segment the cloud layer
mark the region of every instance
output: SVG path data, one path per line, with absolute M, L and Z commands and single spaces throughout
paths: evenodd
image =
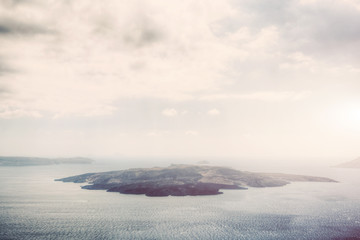
M 353 74 L 348 70 L 358 71 L 359 33 L 357 23 L 360 19 L 359 6 L 356 1 L 334 1 L 330 3 L 322 1 L 274 1 L 270 4 L 251 1 L 184 1 L 180 2 L 156 1 L 107 1 L 96 4 L 87 0 L 51 2 L 35 1 L 4 1 L 0 7 L 0 42 L 3 47 L 0 51 L 2 58 L 0 69 L 1 75 L 7 72 L 6 66 L 15 70 L 14 74 L 1 77 L 1 82 L 9 87 L 13 93 L 9 101 L 2 99 L 2 111 L 16 110 L 41 112 L 56 116 L 67 115 L 84 116 L 110 114 L 116 109 L 116 101 L 123 98 L 160 98 L 178 101 L 200 99 L 221 98 L 226 95 L 258 99 L 270 98 L 281 99 L 291 91 L 294 96 L 310 91 L 313 85 L 305 80 L 305 84 L 299 84 L 299 78 L 313 79 L 317 75 L 322 75 L 321 81 L 326 81 L 326 75 L 330 75 L 329 69 L 341 71 L 346 75 Z
M 83 126 L 92 127 L 96 119 L 111 119 L 112 126 L 121 125 L 142 136 L 172 137 L 168 132 L 181 132 L 177 144 L 188 143 L 182 137 L 197 136 L 192 138 L 194 146 L 213 148 L 218 145 L 217 137 L 245 144 L 251 144 L 251 136 L 257 136 L 253 143 L 254 153 L 262 146 L 266 147 L 272 137 L 285 141 L 283 136 L 294 137 L 319 126 L 318 139 L 323 139 L 326 129 L 326 110 L 336 103 L 351 101 L 357 103 L 360 73 L 360 3 L 356 0 L 285 0 L 263 1 L 243 0 L 185 1 L 145 0 L 107 0 L 96 2 L 88 0 L 66 1 L 53 1 L 33 0 L 29 1 L 5 0 L 0 2 L 0 121 L 10 125 L 12 120 L 60 122 L 68 121 L 75 125 L 79 121 L 88 120 Z M 353 139 L 353 135 L 346 135 L 343 139 Z M 234 144 L 232 152 L 238 149 Z

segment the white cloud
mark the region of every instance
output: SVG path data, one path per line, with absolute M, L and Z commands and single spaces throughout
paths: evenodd
M 322 0 L 289 1 L 286 5 L 279 1 L 276 8 L 266 8 L 266 4 L 260 2 L 251 4 L 247 1 L 235 4 L 227 1 L 186 1 L 170 2 L 164 0 L 148 1 L 142 0 L 133 2 L 109 0 L 97 3 L 87 0 L 67 1 L 58 3 L 42 1 L 19 2 L 15 8 L 8 4 L 0 5 L 1 25 L 6 31 L 0 35 L 0 54 L 2 63 L 14 70 L 11 74 L 0 75 L 2 81 L 12 90 L 8 97 L 13 100 L 6 106 L 28 112 L 48 113 L 52 116 L 87 116 L 110 115 L 116 112 L 116 103 L 123 99 L 146 98 L 158 98 L 175 101 L 187 101 L 196 100 L 199 93 L 203 95 L 202 99 L 257 99 L 261 100 L 298 99 L 291 91 L 276 92 L 276 87 L 287 83 L 292 76 L 302 75 L 304 67 L 312 70 L 320 67 L 323 75 L 329 74 L 325 62 L 337 61 L 339 53 L 345 63 L 356 57 L 358 34 L 356 21 L 360 16 L 356 10 L 359 5 L 356 0 L 344 0 L 334 4 L 327 4 Z M 245 94 L 230 92 L 226 89 L 234 85 L 246 86 Z M 251 89 L 252 86 L 261 86 L 265 83 L 268 89 Z M 310 10 L 317 7 L 322 15 Z M 270 81 L 278 81 L 278 84 L 266 84 Z M 304 78 L 316 78 L 306 74 Z M 335 50 L 337 54 L 327 55 Z
M 319 2 L 318 0 L 299 0 L 299 4 L 304 5 L 313 5 Z
M 0 107 L 0 118 L 8 119 L 19 118 L 42 118 L 43 116 L 43 115 L 36 111 L 27 111 L 20 109 L 1 109 Z
M 212 33 L 209 24 L 233 13 L 232 9 L 226 2 L 216 1 L 211 3 L 205 2 L 183 1 L 170 3 L 162 0 L 154 1 L 137 1 L 133 2 L 108 0 L 106 4 L 82 0 L 74 2 L 63 2 L 56 4 L 40 1 L 36 4 L 20 4 L 15 8 L 0 8 L 2 15 L 19 22 L 29 22 L 52 31 L 20 38 L 15 34 L 0 34 L 1 53 L 15 70 L 13 75 L 6 76 L 5 80 L 13 91 L 11 96 L 13 103 L 25 111 L 48 112 L 58 116 L 81 116 L 101 114 L 112 114 L 113 110 L 103 112 L 104 106 L 112 109 L 116 107 L 116 101 L 126 98 L 159 98 L 177 100 L 192 99 L 193 92 L 215 89 L 222 84 L 220 71 L 226 69 L 226 62 L 236 55 L 236 50 L 226 45 Z
M 287 100 L 293 101 L 300 100 L 306 98 L 310 95 L 311 95 L 311 91 L 304 91 L 296 92 L 286 91 L 282 91 L 276 92 L 269 91 L 265 92 L 255 92 L 247 94 L 217 94 L 204 96 L 199 98 L 199 100 L 207 101 L 226 100 L 247 100 L 268 101 L 289 101 Z
M 220 111 L 217 109 L 216 108 L 209 110 L 207 113 L 208 115 L 215 116 L 220 114 Z
M 157 146 L 160 153 L 191 154 L 195 152 L 208 154 L 212 151 L 231 154 L 243 151 L 251 151 L 246 140 L 240 143 L 237 139 L 245 132 L 255 132 L 253 139 L 254 154 L 261 152 L 266 156 L 257 137 L 269 134 L 262 144 L 277 153 L 275 144 L 284 141 L 305 147 L 308 142 L 308 132 L 312 133 L 327 124 L 318 123 L 315 115 L 342 98 L 356 99 L 359 91 L 360 65 L 359 0 L 297 0 L 253 1 L 194 0 L 174 1 L 163 0 L 45 1 L 41 0 L 21 1 L 0 1 L 0 118 L 8 118 L 1 123 L 0 146 L 5 152 L 11 145 L 17 155 L 19 143 L 32 150 L 36 144 L 28 139 L 41 139 L 43 135 L 30 129 L 40 121 L 28 121 L 28 118 L 41 118 L 45 128 L 56 128 L 59 133 L 69 129 L 76 130 L 80 127 L 78 117 L 90 119 L 81 119 L 81 130 L 86 134 L 92 131 L 95 137 L 74 137 L 56 134 L 42 142 L 54 148 L 61 142 L 70 145 L 58 150 L 60 154 L 84 142 L 83 149 L 104 152 L 111 151 L 125 151 L 137 154 L 139 148 L 151 151 Z M 204 121 L 204 114 L 216 115 L 215 106 L 221 107 L 221 114 L 226 111 L 227 118 L 219 118 L 214 121 Z M 358 137 L 354 131 L 348 141 L 342 139 L 347 145 L 350 140 L 354 151 L 358 151 Z M 207 135 L 199 141 L 184 141 L 186 134 L 194 136 L 200 133 Z M 146 131 L 146 129 L 167 128 L 169 133 L 160 130 Z M 288 137 L 289 141 L 283 137 L 292 131 L 299 131 Z M 67 124 L 51 124 L 54 118 L 58 123 L 63 121 Z M 320 142 L 326 138 L 310 136 Z M 126 138 L 115 133 L 127 132 Z M 13 118 L 25 118 L 20 121 L 11 122 Z M 155 140 L 149 136 L 162 136 Z M 164 117 L 173 117 L 170 122 Z M 271 130 L 278 135 L 271 136 Z M 125 147 L 119 150 L 119 144 Z M 332 133 L 336 136 L 343 133 Z M 98 120 L 104 120 L 101 125 Z
M 175 109 L 171 108 L 166 108 L 168 109 L 164 109 L 162 112 L 162 116 L 163 115 L 167 117 L 174 117 L 178 115 L 178 113 Z

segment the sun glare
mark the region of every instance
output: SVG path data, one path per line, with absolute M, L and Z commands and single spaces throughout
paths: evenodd
M 344 129 L 349 130 L 356 131 L 360 131 L 360 104 L 356 104 L 352 103 L 353 104 L 346 103 L 348 104 L 342 104 L 338 106 L 331 111 L 331 118 L 336 125 Z

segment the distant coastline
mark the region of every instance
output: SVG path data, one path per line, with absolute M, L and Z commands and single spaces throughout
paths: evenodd
M 27 157 L 18 157 L 10 156 L 12 157 L 4 156 L 0 156 L 0 167 L 3 166 L 38 166 L 47 165 L 68 164 L 90 164 L 94 162 L 94 160 L 87 158 L 80 157 L 66 158 L 49 158 Z
M 335 167 L 340 168 L 360 168 L 360 157 L 355 159 L 354 160 L 342 163 L 335 166 Z

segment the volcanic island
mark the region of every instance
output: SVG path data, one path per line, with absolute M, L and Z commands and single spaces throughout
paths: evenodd
M 271 187 L 278 187 L 286 185 L 292 182 L 337 182 L 331 178 L 310 176 L 276 173 L 257 173 L 245 171 L 241 171 L 226 167 L 190 165 L 173 165 L 167 167 L 141 168 L 136 168 L 125 170 L 95 173 L 89 173 L 54 180 L 56 181 L 79 183 L 87 183 L 88 185 L 82 186 L 83 189 L 94 190 L 106 190 L 109 192 L 118 192 L 124 194 L 143 194 L 150 197 L 171 196 L 181 196 L 214 195 L 221 194 L 221 189 L 247 189 L 250 187 L 256 188 Z

